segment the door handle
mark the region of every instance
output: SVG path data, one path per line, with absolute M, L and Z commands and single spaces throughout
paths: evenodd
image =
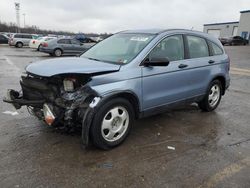
M 189 66 L 185 64 L 181 64 L 177 67 L 180 68 L 185 68 Z
M 209 60 L 208 63 L 211 64 L 215 63 L 215 61 L 213 60 Z

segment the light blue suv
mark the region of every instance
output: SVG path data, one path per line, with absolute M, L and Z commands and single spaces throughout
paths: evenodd
M 229 86 L 230 80 L 229 75 L 230 61 L 223 48 L 220 41 L 207 34 L 186 30 L 136 30 L 120 32 L 97 44 L 79 57 L 51 59 L 33 63 L 26 67 L 27 75 L 22 77 L 21 81 L 22 93 L 9 89 L 5 102 L 12 103 L 17 109 L 24 105 L 28 106 L 30 112 L 51 126 L 60 127 L 68 131 L 80 128 L 82 132 L 82 143 L 88 147 L 90 140 L 96 146 L 103 149 L 109 149 L 122 143 L 128 135 L 135 119 L 144 117 L 162 112 L 177 105 L 196 102 L 203 111 L 213 111 L 219 105 L 221 98 Z

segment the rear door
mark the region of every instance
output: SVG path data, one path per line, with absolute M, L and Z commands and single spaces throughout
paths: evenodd
M 83 44 L 80 43 L 80 41 L 73 39 L 71 40 L 72 46 L 72 52 L 75 53 L 80 53 L 85 51 L 86 50 L 83 45 Z
M 199 97 L 205 94 L 209 83 L 211 79 L 211 71 L 213 70 L 211 66 L 214 66 L 217 62 L 217 60 L 212 57 L 209 49 L 209 45 L 206 39 L 200 36 L 192 35 L 185 35 L 185 39 L 187 46 L 188 59 L 187 62 L 188 66 L 187 73 L 192 76 L 190 76 L 188 81 L 189 91 L 188 89 L 189 94 L 188 94 L 191 99 L 197 97 Z
M 72 52 L 72 48 L 71 39 L 59 39 L 57 42 L 58 46 L 62 49 L 64 53 L 71 53 Z
M 31 39 L 32 39 L 32 35 L 22 35 L 22 41 L 25 46 L 28 46 Z

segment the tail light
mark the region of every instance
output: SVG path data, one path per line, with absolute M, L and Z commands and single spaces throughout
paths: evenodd
M 48 47 L 48 43 L 45 42 L 43 43 L 42 44 L 43 47 Z
M 35 41 L 33 39 L 33 44 L 35 44 Z

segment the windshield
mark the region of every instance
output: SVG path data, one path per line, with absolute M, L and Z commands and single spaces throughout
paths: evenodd
M 128 63 L 134 59 L 144 48 L 154 37 L 156 35 L 148 34 L 126 34 L 122 33 L 120 34 L 116 34 L 108 38 L 97 44 L 91 48 L 80 57 L 83 57 L 100 61 L 115 63 L 120 64 L 124 64 Z

